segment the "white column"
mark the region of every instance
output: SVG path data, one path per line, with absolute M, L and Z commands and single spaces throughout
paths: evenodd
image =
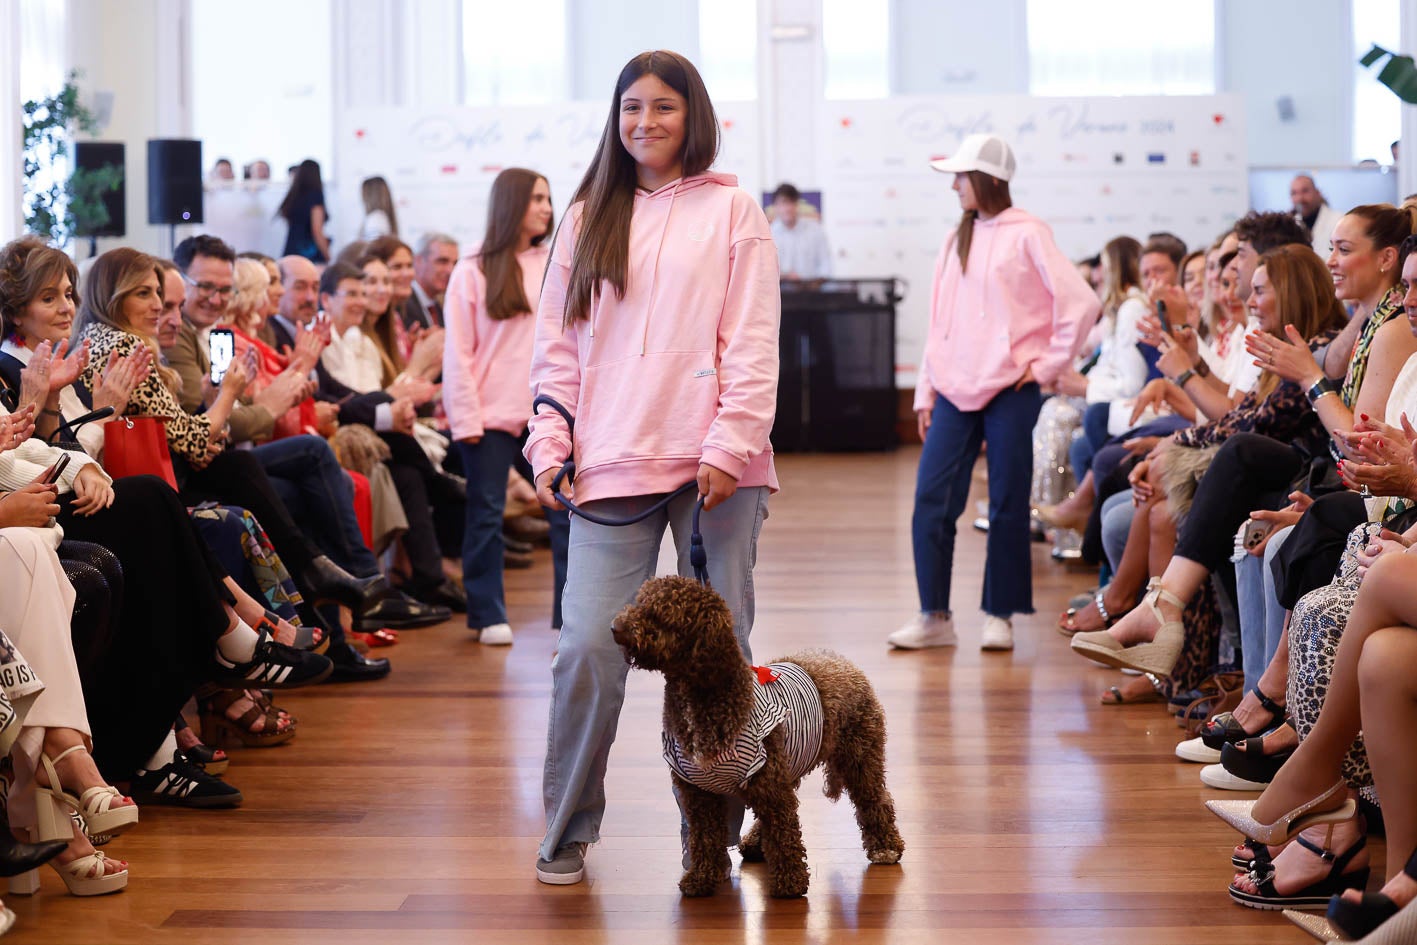
M 762 148 L 768 173 L 763 182 L 764 189 L 772 189 L 780 180 L 789 180 L 806 189 L 816 188 L 818 182 L 816 156 L 816 130 L 824 86 L 821 0 L 762 0 L 770 18 L 759 55 L 763 63 L 759 93 L 764 106 L 762 129 Z
M 1402 109 L 1401 142 L 1398 166 L 1399 199 L 1417 192 L 1417 106 L 1404 103 Z M 1417 56 L 1417 4 L 1403 2 L 1401 25 L 1401 52 Z
M 22 119 L 20 85 L 20 20 L 18 3 L 0 3 L 0 242 L 6 242 L 19 235 L 23 227 L 22 202 Z

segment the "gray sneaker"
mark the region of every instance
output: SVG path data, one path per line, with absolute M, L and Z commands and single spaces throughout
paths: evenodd
M 582 842 L 565 843 L 557 848 L 554 858 L 549 861 L 538 858 L 536 865 L 537 879 L 544 884 L 559 885 L 569 885 L 581 882 L 585 874 L 584 866 L 586 843 Z

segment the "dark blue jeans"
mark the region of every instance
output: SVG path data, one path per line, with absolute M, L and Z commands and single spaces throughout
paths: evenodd
M 274 487 L 297 523 L 301 525 L 315 544 L 338 565 L 358 577 L 369 577 L 380 572 L 377 560 L 365 544 L 354 512 L 352 483 L 324 439 L 308 434 L 274 441 L 254 448 L 253 453 L 270 478 Z
M 1005 389 L 980 411 L 964 412 L 938 393 L 919 465 L 912 528 L 916 575 L 922 612 L 950 612 L 950 590 L 957 520 L 966 507 L 974 464 L 984 442 L 988 442 L 989 524 L 982 596 L 982 611 L 1000 617 L 1033 612 L 1031 593 L 1030 499 L 1032 475 L 1032 432 L 1043 401 L 1038 384 L 1027 384 L 1021 390 Z
M 1105 402 L 1088 405 L 1083 416 L 1083 435 L 1075 438 L 1070 448 L 1070 460 L 1075 478 L 1080 483 L 1090 468 L 1094 455 L 1108 440 L 1107 427 L 1110 415 L 1111 402 Z
M 463 581 L 468 603 L 467 626 L 477 629 L 508 622 L 505 608 L 503 578 L 503 523 L 508 475 L 521 457 L 522 439 L 502 431 L 486 431 L 479 443 L 456 442 L 467 484 L 466 514 L 462 548 Z M 564 510 L 547 512 L 553 555 L 553 626 L 559 628 L 561 595 L 565 581 L 570 517 Z

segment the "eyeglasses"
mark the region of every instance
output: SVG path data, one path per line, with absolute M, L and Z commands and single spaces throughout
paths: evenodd
M 209 297 L 216 296 L 230 298 L 234 292 L 234 285 L 219 286 L 208 282 L 198 282 L 183 273 L 182 278 L 185 283 L 195 289 L 198 294 Z

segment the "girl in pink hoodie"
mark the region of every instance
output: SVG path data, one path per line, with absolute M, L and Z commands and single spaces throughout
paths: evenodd
M 711 101 L 693 64 L 675 53 L 657 51 L 638 55 L 621 70 L 600 145 L 555 241 L 540 302 L 531 377 L 533 394 L 552 396 L 575 417 L 574 437 L 561 417 L 545 410 L 532 419 L 526 451 L 544 504 L 553 505 L 550 480 L 569 457 L 578 465 L 573 498 L 588 509 L 619 520 L 641 512 L 684 483 L 695 481 L 705 500 L 702 527 L 711 583 L 729 605 L 745 655 L 754 609 L 751 574 L 768 495 L 777 485 L 768 438 L 775 410 L 778 369 L 779 273 L 769 227 L 757 202 L 726 175 L 708 173 L 718 148 L 718 126 Z M 544 787 L 547 828 L 536 867 L 541 882 L 566 885 L 583 879 L 585 845 L 597 841 L 605 805 L 604 774 L 624 694 L 627 665 L 610 632 L 611 621 L 653 573 L 665 527 L 674 533 L 681 573 L 689 573 L 688 538 L 695 495 L 688 493 L 636 526 L 606 527 L 573 517 L 561 632 L 555 661 Z M 740 805 L 727 824 L 730 845 L 743 818 Z
M 930 324 L 914 404 L 924 445 L 919 466 L 912 530 L 920 613 L 888 639 L 894 647 L 910 649 L 956 644 L 950 605 L 950 590 L 956 523 L 966 505 L 973 467 L 983 443 L 988 442 L 989 528 L 983 586 L 981 648 L 988 650 L 1013 649 L 1011 615 L 1032 612 L 1029 526 L 1033 428 L 1042 404 L 1041 386 L 1051 386 L 1072 361 L 1100 311 L 1100 300 L 1056 246 L 1046 224 L 1011 205 L 1008 183 L 1017 165 L 1009 145 L 994 135 L 977 134 L 966 137 L 955 156 L 931 163 L 936 170 L 951 172 L 964 214 L 960 227 L 947 239 L 938 259 L 932 289 Z
M 513 642 L 503 592 L 503 517 L 508 475 L 513 466 L 526 466 L 520 454 L 531 412 L 532 397 L 528 382 L 535 332 L 535 313 L 549 253 L 547 242 L 555 229 L 548 181 L 541 175 L 519 167 L 500 171 L 492 186 L 485 237 L 482 245 L 459 261 L 451 276 L 444 303 L 443 404 L 468 482 L 462 557 L 468 623 L 484 645 L 506 645 Z M 559 626 L 559 600 L 565 572 L 568 520 L 565 510 L 548 510 L 554 565 L 553 626 Z

